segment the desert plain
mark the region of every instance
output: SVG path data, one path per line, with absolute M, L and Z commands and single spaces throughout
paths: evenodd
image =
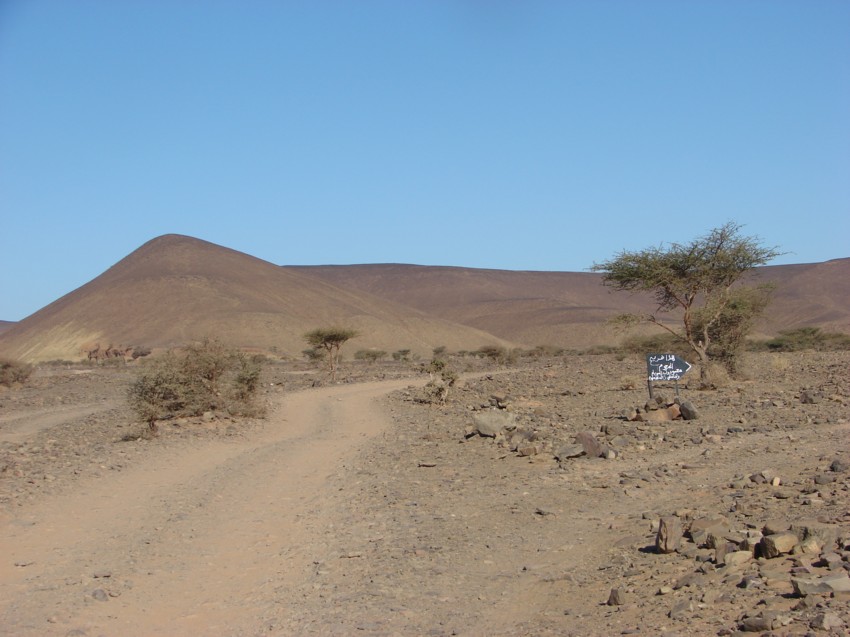
M 696 378 L 681 382 L 678 395 L 697 409 L 697 419 L 660 421 L 628 420 L 648 399 L 643 358 L 636 355 L 571 355 L 523 359 L 509 367 L 476 359 L 449 357 L 462 378 L 442 406 L 428 401 L 423 387 L 429 378 L 420 363 L 345 361 L 336 383 L 307 362 L 271 363 L 264 368 L 260 399 L 266 407 L 265 418 L 234 420 L 220 415 L 163 422 L 159 437 L 147 436 L 125 400 L 134 365 L 42 365 L 25 386 L 0 390 L 0 634 L 25 636 L 308 635 L 773 635 L 846 634 L 850 627 L 850 353 L 843 352 L 748 353 L 746 380 L 729 380 L 708 391 L 697 389 Z M 662 385 L 655 390 L 672 402 L 676 387 Z M 599 446 L 576 453 L 576 442 L 591 439 Z

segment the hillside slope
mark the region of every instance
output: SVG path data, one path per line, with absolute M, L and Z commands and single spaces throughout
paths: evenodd
M 212 335 L 236 346 L 258 348 L 297 356 L 306 347 L 302 334 L 316 327 L 338 324 L 354 327 L 362 334 L 346 347 L 349 350 L 374 347 L 389 351 L 405 348 L 428 355 L 434 346 L 443 345 L 453 349 L 473 349 L 485 344 L 511 345 L 479 330 L 439 319 L 356 289 L 344 289 L 302 273 L 287 270 L 243 253 L 182 235 L 168 235 L 152 240 L 96 278 L 8 329 L 0 337 L 0 353 L 26 361 L 78 358 L 83 351 L 96 345 L 170 347 Z
M 584 347 L 618 338 L 603 323 L 608 317 L 625 312 L 647 312 L 655 309 L 652 296 L 614 292 L 602 285 L 601 275 L 592 273 L 511 271 L 391 264 L 370 265 L 286 267 L 292 271 L 304 272 L 338 286 L 365 291 L 453 321 L 478 328 L 509 340 L 530 344 L 549 344 L 567 347 Z M 761 336 L 775 335 L 779 331 L 809 326 L 850 333 L 850 258 L 822 263 L 763 267 L 756 270 L 751 278 L 752 282 L 768 282 L 777 285 L 770 311 L 756 329 Z

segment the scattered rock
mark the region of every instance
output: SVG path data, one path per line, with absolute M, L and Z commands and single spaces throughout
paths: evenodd
M 473 420 L 474 428 L 474 432 L 483 437 L 490 437 L 494 438 L 504 430 L 515 425 L 516 417 L 513 413 L 503 411 L 491 410 L 485 410 L 474 415 Z
M 598 458 L 602 453 L 602 447 L 599 442 L 592 433 L 584 431 L 575 435 L 575 442 L 580 445 L 581 445 L 586 455 L 591 458 Z
M 625 592 L 622 588 L 612 588 L 609 595 L 607 602 L 606 602 L 608 606 L 617 606 L 624 605 L 627 601 L 627 596 Z
M 695 420 L 699 419 L 700 415 L 698 411 L 691 401 L 686 400 L 680 402 L 679 406 L 682 418 L 688 421 Z
M 676 551 L 680 547 L 683 531 L 681 520 L 675 516 L 665 516 L 660 519 L 655 545 L 656 549 L 659 553 L 671 553 Z
M 766 558 L 775 558 L 781 555 L 790 553 L 799 542 L 797 535 L 790 531 L 763 536 L 759 544 L 760 554 Z

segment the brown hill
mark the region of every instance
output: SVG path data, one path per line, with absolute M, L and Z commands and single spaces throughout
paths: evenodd
M 454 351 L 475 349 L 486 344 L 582 348 L 616 341 L 618 337 L 603 322 L 617 313 L 651 311 L 655 306 L 649 296 L 613 292 L 602 285 L 600 274 L 587 273 L 513 271 L 393 264 L 335 266 L 278 266 L 239 252 L 185 236 L 168 235 L 152 240 L 95 279 L 0 333 L 0 354 L 29 361 L 78 358 L 81 352 L 96 345 L 171 347 L 212 335 L 235 345 L 296 355 L 305 348 L 302 335 L 315 327 L 341 323 L 358 329 L 363 334 L 347 346 L 348 352 L 372 347 L 388 351 L 408 348 L 421 355 L 429 355 L 433 346 L 442 345 Z M 759 328 L 759 336 L 775 335 L 778 331 L 809 326 L 850 333 L 850 258 L 822 263 L 764 267 L 755 272 L 756 279 L 777 284 L 773 305 Z
M 772 266 L 761 268 L 757 272 L 760 281 L 771 282 L 777 286 L 773 302 L 761 326 L 764 332 L 773 335 L 780 331 L 802 327 L 816 326 L 828 331 L 850 333 L 850 257 L 818 263 L 794 265 Z
M 405 348 L 428 355 L 435 346 L 444 345 L 451 349 L 474 349 L 486 344 L 511 345 L 495 337 L 467 326 L 454 324 L 356 289 L 343 289 L 304 273 L 285 269 L 245 254 L 186 236 L 167 235 L 148 242 L 100 276 L 11 327 L 0 336 L 0 354 L 27 361 L 80 358 L 81 353 L 99 343 L 102 349 L 111 345 L 165 347 L 178 345 L 210 335 L 237 346 L 259 348 L 294 355 L 306 348 L 302 335 L 311 328 L 344 323 L 363 334 L 346 347 L 351 350 L 374 347 L 390 352 Z
M 601 284 L 601 275 L 586 273 L 515 271 L 393 264 L 291 267 L 287 269 L 308 273 L 335 285 L 360 290 L 404 304 L 451 321 L 475 327 L 506 339 L 530 346 L 541 345 L 581 348 L 611 341 L 617 337 L 604 324 L 606 319 L 618 313 L 646 311 L 653 307 L 646 296 L 614 293 Z
M 531 345 L 556 345 L 564 347 L 582 347 L 609 342 L 618 337 L 602 324 L 608 318 L 619 313 L 653 311 L 654 303 L 650 296 L 614 292 L 602 285 L 600 275 L 592 273 L 504 271 L 448 267 L 387 264 L 350 266 L 309 266 L 289 269 L 305 272 L 339 286 L 365 291 L 453 321 L 481 329 L 505 339 Z M 808 326 L 818 326 L 828 330 L 850 333 L 850 259 L 839 259 L 823 263 L 761 267 L 753 275 L 753 281 L 775 283 L 776 289 L 771 309 L 758 328 L 759 336 L 772 336 L 780 331 Z

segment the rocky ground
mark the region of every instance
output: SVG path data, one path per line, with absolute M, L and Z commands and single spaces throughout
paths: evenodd
M 754 354 L 748 367 L 751 380 L 724 383 L 709 392 L 682 385 L 679 397 L 695 406 L 698 418 L 687 420 L 629 420 L 648 401 L 642 360 L 609 356 L 576 356 L 536 361 L 518 368 L 483 370 L 462 359 L 450 363 L 466 375 L 441 406 L 430 400 L 415 366 L 348 366 L 341 383 L 414 373 L 417 384 L 382 399 L 392 425 L 367 440 L 329 474 L 316 505 L 323 514 L 302 516 L 309 559 L 293 562 L 294 573 L 268 576 L 270 593 L 230 635 L 609 635 L 613 634 L 728 635 L 743 632 L 774 635 L 847 634 L 850 627 L 850 353 Z M 145 439 L 122 400 L 132 369 L 45 371 L 28 386 L 0 393 L 0 501 L 6 520 L 24 519 L 28 509 L 89 479 L 104 480 L 168 449 L 198 449 L 220 437 L 249 438 L 266 426 L 262 420 L 238 422 L 219 417 L 169 423 L 159 438 Z M 319 376 L 309 370 L 275 367 L 267 372 L 263 398 L 271 402 L 297 391 L 309 392 Z M 674 387 L 657 388 L 672 404 Z

